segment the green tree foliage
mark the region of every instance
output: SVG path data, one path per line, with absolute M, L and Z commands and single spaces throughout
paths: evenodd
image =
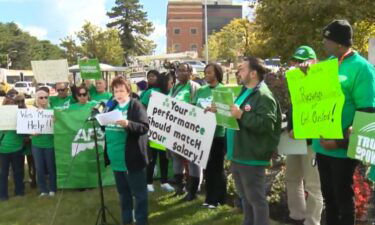
M 107 24 L 108 27 L 113 28 L 117 28 L 119 31 L 123 49 L 125 50 L 125 56 L 127 59 L 131 56 L 144 55 L 151 54 L 156 46 L 154 43 L 146 38 L 148 36 L 153 32 L 154 28 L 152 23 L 147 20 L 147 13 L 143 11 L 143 6 L 139 2 L 139 0 L 116 0 L 115 5 L 107 14 L 111 20 L 111 22 Z
M 74 37 L 70 36 L 63 39 L 60 45 L 65 48 L 66 52 L 66 56 L 70 64 L 76 64 L 79 57 L 97 58 L 101 63 L 105 63 L 113 65 L 122 65 L 123 61 L 123 49 L 121 46 L 121 42 L 118 31 L 114 29 L 106 29 L 104 30 L 101 28 L 88 22 L 86 22 L 80 31 L 75 34 L 81 45 L 78 45 Z
M 0 67 L 7 68 L 7 55 L 8 53 L 13 65 L 9 68 L 16 69 L 30 69 L 31 65 L 30 61 L 34 60 L 38 60 L 59 59 L 64 57 L 63 50 L 49 41 L 45 40 L 40 41 L 35 37 L 31 36 L 28 32 L 23 31 L 19 28 L 17 24 L 13 23 L 0 23 Z
M 375 1 L 361 0 L 307 0 L 303 1 L 295 0 L 251 0 L 255 9 L 255 35 L 257 40 L 262 40 L 262 44 L 258 46 L 258 53 L 263 57 L 269 57 L 280 56 L 286 61 L 297 47 L 301 45 L 309 45 L 315 49 L 321 58 L 326 57 L 322 43 L 322 29 L 328 24 L 335 19 L 346 19 L 353 25 L 354 31 L 354 48 L 366 56 L 367 52 L 368 39 L 370 35 L 374 35 L 375 29 L 375 16 L 374 12 L 375 6 Z
M 254 43 L 253 41 L 252 24 L 246 19 L 234 19 L 229 24 L 224 27 L 218 32 L 214 33 L 209 36 L 208 44 L 209 48 L 209 56 L 210 60 L 220 60 L 228 62 L 235 62 L 239 56 L 252 54 L 251 47 Z

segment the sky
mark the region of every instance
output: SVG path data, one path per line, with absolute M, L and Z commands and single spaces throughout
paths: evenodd
M 39 39 L 48 40 L 55 44 L 59 44 L 61 39 L 69 35 L 73 35 L 81 28 L 85 21 L 104 27 L 109 20 L 106 14 L 115 4 L 115 0 L 0 0 L 0 22 L 15 22 L 23 29 Z M 139 0 L 148 16 L 149 21 L 154 23 L 155 31 L 148 37 L 156 42 L 157 46 L 154 54 L 161 54 L 166 52 L 166 20 L 167 4 L 168 0 Z M 236 3 L 247 4 L 242 0 L 233 0 Z M 247 7 L 244 7 L 244 16 L 249 14 Z

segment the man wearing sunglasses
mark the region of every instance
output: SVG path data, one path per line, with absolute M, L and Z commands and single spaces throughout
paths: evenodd
M 69 96 L 69 91 L 68 84 L 66 83 L 56 83 L 56 90 L 58 94 L 57 96 L 51 96 L 49 97 L 49 101 L 51 108 L 56 109 L 65 109 L 69 108 L 70 104 L 72 104 L 76 102 L 74 98 L 70 95 Z

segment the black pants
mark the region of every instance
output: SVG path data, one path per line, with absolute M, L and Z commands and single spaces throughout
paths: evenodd
M 206 198 L 205 202 L 212 205 L 216 205 L 219 203 L 224 205 L 227 192 L 226 187 L 226 178 L 224 172 L 224 165 L 225 147 L 225 143 L 224 138 L 214 138 L 212 145 L 210 154 L 207 166 L 204 172 L 205 179 L 206 183 Z
M 151 184 L 153 183 L 153 179 L 154 169 L 157 161 L 157 157 L 159 154 L 159 160 L 161 179 L 161 183 L 163 184 L 168 182 L 168 164 L 169 160 L 168 160 L 166 155 L 166 151 L 163 151 L 153 148 L 150 147 L 149 150 L 150 151 L 152 156 L 148 165 L 147 170 L 147 184 Z
M 358 162 L 358 161 L 347 158 L 343 159 L 326 156 L 321 154 L 317 154 L 317 160 L 321 183 L 321 188 L 326 210 L 326 225 L 355 225 L 355 211 L 354 192 L 352 187 L 353 183 L 353 175 Z

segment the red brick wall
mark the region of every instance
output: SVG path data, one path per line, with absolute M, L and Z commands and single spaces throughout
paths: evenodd
M 167 23 L 167 53 L 178 52 L 191 51 L 192 45 L 196 45 L 199 55 L 203 49 L 204 26 L 203 13 L 203 8 L 201 4 L 193 4 L 186 3 L 182 4 L 170 3 L 168 4 Z M 175 34 L 173 30 L 177 28 L 181 30 L 179 34 Z M 192 27 L 196 29 L 196 34 L 192 34 L 191 31 Z M 175 49 L 175 44 L 179 45 L 179 49 Z

